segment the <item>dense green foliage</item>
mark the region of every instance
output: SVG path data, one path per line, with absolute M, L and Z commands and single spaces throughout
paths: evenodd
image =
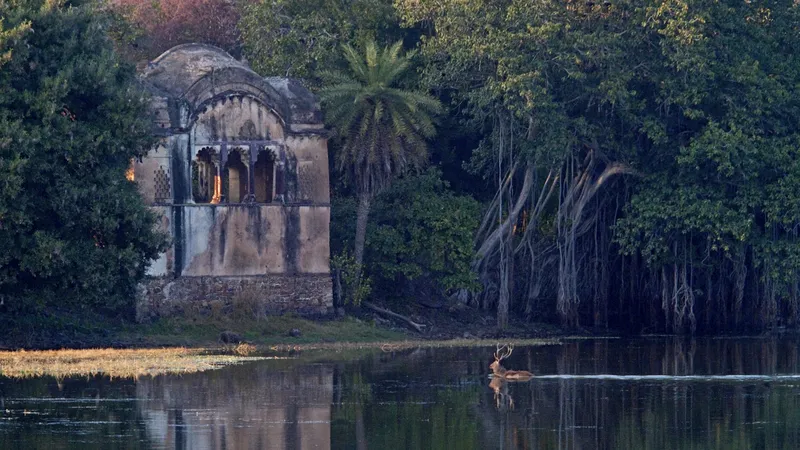
M 396 287 L 405 280 L 414 280 L 422 277 L 438 285 L 440 292 L 460 288 L 476 288 L 476 278 L 471 269 L 471 261 L 474 256 L 473 238 L 479 223 L 480 205 L 470 197 L 453 195 L 437 170 L 430 170 L 419 176 L 400 179 L 386 192 L 382 194 L 373 209 L 372 224 L 369 229 L 367 250 L 370 272 L 385 279 L 384 288 Z
M 494 226 L 487 224 L 479 241 L 480 273 L 490 296 L 510 299 L 512 309 L 528 312 L 556 310 L 566 323 L 590 322 L 625 326 L 685 330 L 773 325 L 786 318 L 796 324 L 800 314 L 798 299 L 798 180 L 798 44 L 797 22 L 800 10 L 795 2 L 672 1 L 592 3 L 572 1 L 407 1 L 397 2 L 409 24 L 431 23 L 436 32 L 424 40 L 426 83 L 467 103 L 476 125 L 486 127 L 486 139 L 473 155 L 472 167 L 498 180 L 498 195 L 489 213 L 499 218 Z
M 0 42 L 8 57 L 0 71 L 0 306 L 0 311 L 9 313 L 30 312 L 46 307 L 52 310 L 82 310 L 109 313 L 131 312 L 136 283 L 143 277 L 147 264 L 164 248 L 165 238 L 154 231 L 155 217 L 146 209 L 133 183 L 123 176 L 132 158 L 141 157 L 151 145 L 150 126 L 144 96 L 136 87 L 133 68 L 120 63 L 106 34 L 107 22 L 93 10 L 93 6 L 74 2 L 17 1 L 0 4 L 0 15 L 9 31 L 23 23 L 29 30 Z
M 365 273 L 374 284 L 374 293 L 382 297 L 413 296 L 422 293 L 433 295 L 455 289 L 480 289 L 470 264 L 474 256 L 473 237 L 480 218 L 480 205 L 469 196 L 457 196 L 450 189 L 437 170 L 430 169 L 417 176 L 408 176 L 397 180 L 386 190 L 376 197 L 369 219 L 364 262 Z M 347 198 L 334 201 L 331 231 L 334 255 L 345 253 L 353 244 L 357 205 L 356 200 Z
M 260 0 L 245 5 L 242 9 L 242 19 L 239 26 L 244 44 L 244 53 L 253 68 L 260 73 L 304 78 L 313 83 L 319 81 L 321 72 L 327 70 L 345 69 L 347 65 L 341 51 L 341 45 L 346 44 L 354 45 L 373 40 L 383 44 L 393 42 L 402 37 L 402 31 L 391 2 L 386 0 L 358 0 L 346 1 L 314 0 Z

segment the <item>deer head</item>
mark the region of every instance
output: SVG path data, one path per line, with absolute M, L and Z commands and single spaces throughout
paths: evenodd
M 513 350 L 513 345 L 509 344 L 507 345 L 503 345 L 497 344 L 497 348 L 494 354 L 495 361 L 489 366 L 494 374 L 502 375 L 506 371 L 501 364 L 502 361 L 510 356 Z

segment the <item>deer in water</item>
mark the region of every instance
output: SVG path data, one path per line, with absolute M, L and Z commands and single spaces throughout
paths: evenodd
M 502 361 L 510 356 L 513 350 L 513 345 L 510 344 L 502 346 L 498 343 L 497 349 L 494 355 L 495 360 L 489 367 L 492 371 L 494 377 L 501 378 L 505 380 L 513 380 L 526 381 L 535 376 L 530 372 L 526 371 L 506 370 L 501 364 Z

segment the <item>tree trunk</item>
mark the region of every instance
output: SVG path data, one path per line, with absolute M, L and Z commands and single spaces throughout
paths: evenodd
M 385 315 L 391 317 L 402 320 L 418 332 L 423 334 L 423 328 L 427 325 L 414 322 L 411 318 L 395 313 L 387 309 L 381 308 L 369 302 L 365 301 L 361 303 L 362 305 L 377 312 Z
M 367 193 L 359 193 L 359 202 L 357 210 L 357 217 L 354 254 L 355 262 L 359 269 L 359 280 L 360 278 L 360 270 L 363 263 L 363 258 L 368 218 L 371 202 L 371 196 Z

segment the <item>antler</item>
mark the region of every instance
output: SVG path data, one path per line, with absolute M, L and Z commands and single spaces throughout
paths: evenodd
M 497 344 L 496 347 L 497 349 L 494 355 L 495 360 L 499 362 L 509 357 L 513 350 L 513 345 L 509 344 L 503 345 Z

